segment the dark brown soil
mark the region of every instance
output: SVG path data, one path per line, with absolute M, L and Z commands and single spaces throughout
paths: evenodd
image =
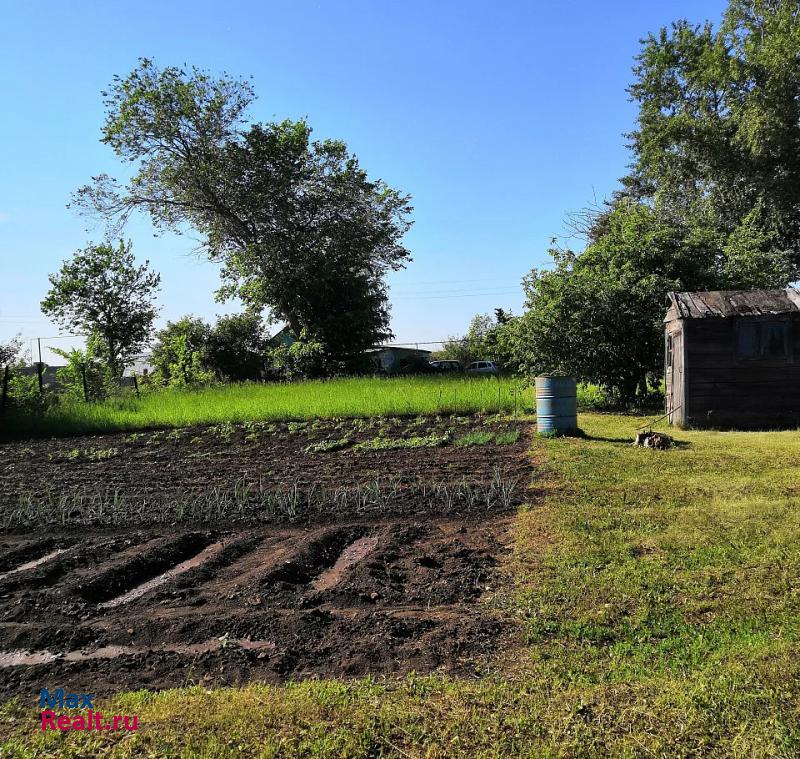
M 204 492 L 246 484 L 279 488 L 293 485 L 344 486 L 392 476 L 404 481 L 481 481 L 491 477 L 494 468 L 518 463 L 526 447 L 524 433 L 516 444 L 459 446 L 452 443 L 474 430 L 498 433 L 526 428 L 516 420 L 448 418 L 408 419 L 321 421 L 313 423 L 227 425 L 127 434 L 114 434 L 29 441 L 0 444 L 0 505 L 8 505 L 21 493 L 39 494 L 55 489 L 60 493 L 95 489 L 114 490 L 124 494 L 161 495 L 171 493 Z M 355 445 L 377 438 L 406 439 L 432 435 L 449 436 L 453 442 L 434 448 L 424 446 L 386 450 L 355 450 Z M 350 441 L 341 449 L 314 453 L 312 445 L 345 439 Z
M 505 551 L 507 522 L 497 519 L 491 526 L 427 520 L 423 522 L 373 522 L 307 529 L 250 528 L 245 532 L 193 531 L 180 534 L 142 531 L 131 534 L 53 535 L 53 542 L 67 550 L 41 565 L 0 578 L 0 694 L 30 695 L 46 684 L 107 694 L 121 689 L 174 687 L 191 683 L 235 684 L 253 680 L 275 682 L 314 675 L 355 676 L 441 669 L 451 672 L 472 671 L 510 635 L 510 626 L 481 600 L 498 582 L 498 565 Z M 204 560 L 159 584 L 159 573 L 218 542 L 222 548 Z M 41 552 L 41 542 L 21 536 L 7 536 L 0 541 L 3 555 Z M 117 605 L 108 604 L 149 580 L 150 591 Z M 21 652 L 47 652 L 63 656 L 38 664 Z M 345 567 L 330 573 L 340 557 L 356 544 L 356 556 L 345 556 Z
M 0 535 L 0 694 L 30 696 L 45 686 L 100 694 L 138 688 L 158 689 L 196 683 L 222 685 L 254 681 L 277 682 L 311 676 L 362 676 L 439 670 L 463 674 L 481 671 L 491 655 L 513 638 L 515 627 L 489 604 L 511 539 L 509 518 L 492 507 L 481 515 L 436 516 L 421 501 L 403 517 L 388 513 L 379 518 L 354 518 L 352 514 L 330 514 L 303 524 L 189 524 L 106 529 L 99 527 L 17 530 Z M 400 479 L 417 482 L 490 481 L 499 465 L 526 480 L 529 476 L 524 433 L 517 444 L 458 447 L 450 442 L 439 447 L 373 451 L 344 450 L 314 453 L 307 448 L 316 441 L 343 437 L 332 424 L 311 430 L 233 428 L 223 433 L 192 429 L 173 435 L 113 436 L 30 442 L 0 447 L 0 484 L 7 509 L 19 491 L 38 492 L 48 487 L 120 487 L 142 493 L 230 487 L 243 476 L 257 476 L 272 483 L 356 483 L 391 470 Z M 454 440 L 483 422 L 432 421 L 391 425 L 382 436 L 424 436 L 452 429 Z M 378 431 L 349 429 L 353 441 L 372 439 Z M 522 429 L 521 423 L 490 422 L 489 429 Z M 91 458 L 75 451 L 115 450 L 115 454 Z

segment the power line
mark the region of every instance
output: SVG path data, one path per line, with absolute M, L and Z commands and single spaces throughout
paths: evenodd
M 429 280 L 425 281 L 421 280 L 407 283 L 413 286 L 427 284 L 455 284 L 475 282 L 508 282 L 509 280 L 505 278 L 496 278 L 494 279 L 482 277 L 481 278 L 467 279 L 450 279 L 452 278 L 437 280 Z
M 480 297 L 490 297 L 523 294 L 521 290 L 507 290 L 509 291 L 486 292 L 467 293 L 450 295 L 422 295 L 396 296 L 396 299 L 401 300 L 439 299 L 461 298 Z
M 392 293 L 409 294 L 424 294 L 447 293 L 453 293 L 470 292 L 486 290 L 492 290 L 507 289 L 513 287 L 518 288 L 521 284 L 514 282 L 514 283 L 505 281 L 501 284 L 491 285 L 484 282 L 484 286 L 480 287 L 476 286 L 455 288 L 422 290 L 412 289 L 407 290 L 401 289 L 397 290 L 390 288 Z

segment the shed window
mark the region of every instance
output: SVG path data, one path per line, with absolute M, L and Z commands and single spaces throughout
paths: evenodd
M 667 335 L 666 344 L 666 365 L 667 369 L 671 368 L 673 363 L 673 335 Z
M 737 344 L 737 351 L 740 358 L 757 358 L 759 354 L 759 337 L 760 327 L 759 323 L 745 322 L 738 325 Z
M 782 358 L 786 357 L 786 324 L 764 324 L 764 335 L 762 353 L 765 357 L 774 358 Z
M 741 321 L 737 326 L 737 355 L 743 359 L 781 359 L 787 357 L 787 324 L 779 322 Z

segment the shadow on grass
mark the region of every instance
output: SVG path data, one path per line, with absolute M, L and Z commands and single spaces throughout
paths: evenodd
M 584 434 L 576 437 L 580 437 L 588 441 L 605 442 L 621 444 L 625 444 L 633 446 L 635 436 L 626 438 L 618 437 L 595 436 Z M 687 441 L 673 439 L 669 449 L 684 449 L 690 447 L 691 444 Z M 659 450 L 654 448 L 653 450 Z

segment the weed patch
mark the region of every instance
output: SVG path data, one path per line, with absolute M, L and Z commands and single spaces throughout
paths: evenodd
M 499 433 L 495 437 L 495 443 L 498 445 L 510 445 L 518 442 L 520 435 L 520 430 L 517 429 Z
M 402 438 L 391 438 L 380 436 L 356 444 L 353 449 L 358 451 L 379 450 L 389 450 L 409 448 L 438 447 L 446 444 L 451 441 L 452 437 L 448 432 L 444 434 L 432 434 L 425 436 L 414 436 Z
M 309 445 L 304 449 L 306 453 L 324 453 L 343 449 L 352 444 L 352 439 L 348 437 L 343 437 L 338 439 L 322 441 L 315 443 Z
M 462 447 L 466 447 L 476 445 L 485 445 L 491 443 L 495 435 L 491 432 L 480 430 L 474 430 L 460 437 L 455 440 L 455 445 Z

